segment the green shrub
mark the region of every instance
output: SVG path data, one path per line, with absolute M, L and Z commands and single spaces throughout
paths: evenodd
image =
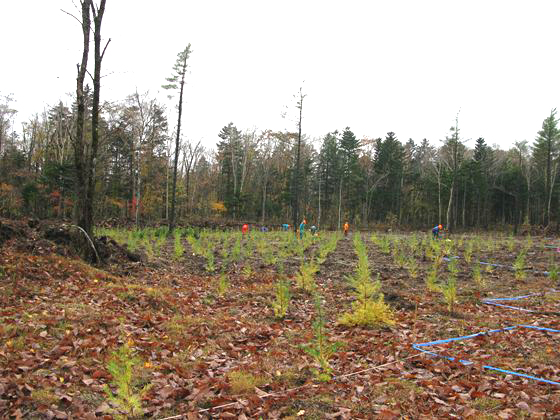
M 225 272 L 222 272 L 219 277 L 216 289 L 218 295 L 221 296 L 225 295 L 229 288 L 229 281 Z
M 472 259 L 473 249 L 473 245 L 471 241 L 470 241 L 466 244 L 463 256 L 466 263 L 469 264 L 471 263 Z
M 411 257 L 412 258 L 409 258 L 407 262 L 407 266 L 410 277 L 414 279 L 417 278 L 418 274 L 418 264 L 415 258 Z
M 290 301 L 291 297 L 290 290 L 290 285 L 288 281 L 284 279 L 281 279 L 276 282 L 275 289 L 275 299 L 272 304 L 274 312 L 276 318 L 282 319 L 286 316 Z
M 140 388 L 137 384 L 138 381 L 136 375 L 137 370 L 142 369 L 142 362 L 140 358 L 135 355 L 127 342 L 121 346 L 118 350 L 113 352 L 108 362 L 107 369 L 112 377 L 112 385 L 117 389 L 115 394 L 106 384 L 104 388 L 109 400 L 118 412 L 117 417 L 122 418 L 129 418 L 143 415 L 142 404 L 142 399 L 150 388 L 150 384 Z
M 516 258 L 516 259 L 513 264 L 516 279 L 521 280 L 522 280 L 526 277 L 525 266 L 525 254 L 524 252 L 520 252 Z
M 253 272 L 252 268 L 250 264 L 245 264 L 242 270 L 242 273 L 245 278 L 249 279 L 251 276 Z
M 454 306 L 457 300 L 457 289 L 456 278 L 453 276 L 449 276 L 447 282 L 442 284 L 440 288 L 447 306 L 450 313 L 454 313 Z
M 440 292 L 440 287 L 438 284 L 437 271 L 438 273 L 437 266 L 435 264 L 428 270 L 425 281 L 428 291 L 433 292 Z
M 314 370 L 314 373 L 317 379 L 321 381 L 327 381 L 331 379 L 332 368 L 329 361 L 332 356 L 336 353 L 341 346 L 341 343 L 335 342 L 330 342 L 327 336 L 325 325 L 324 315 L 321 302 L 321 297 L 317 295 L 315 303 L 316 309 L 316 317 L 313 323 L 314 338 L 311 343 L 303 347 L 304 351 L 312 357 L 319 366 L 320 370 Z
M 555 282 L 558 280 L 559 276 L 559 268 L 557 264 L 553 262 L 552 262 L 548 270 L 548 276 L 550 279 L 551 280 Z
M 313 293 L 315 291 L 316 287 L 314 276 L 318 269 L 317 265 L 312 261 L 302 263 L 299 271 L 296 275 L 296 280 L 298 287 L 309 293 Z
M 181 232 L 177 229 L 174 233 L 174 255 L 175 259 L 180 259 L 184 253 L 184 248 L 182 244 L 181 236 Z
M 479 263 L 474 263 L 473 265 L 472 274 L 473 280 L 476 286 L 479 290 L 485 288 L 485 281 L 483 277 Z
M 391 309 L 384 301 L 383 295 L 379 295 L 377 300 L 370 299 L 360 302 L 359 300 L 352 303 L 353 311 L 343 314 L 338 321 L 341 325 L 350 326 L 371 326 L 394 325 L 395 321 Z
M 210 273 L 214 272 L 216 268 L 215 265 L 215 260 L 214 253 L 212 249 L 207 249 L 205 253 L 206 263 L 205 267 L 206 271 L 210 272 Z
M 453 258 L 451 259 L 450 259 L 447 266 L 449 271 L 453 277 L 456 277 L 459 271 L 457 260 L 458 259 Z
M 355 292 L 356 299 L 352 304 L 352 312 L 343 314 L 339 319 L 339 323 L 347 326 L 366 325 L 370 326 L 377 325 L 390 325 L 394 324 L 393 316 L 389 306 L 385 304 L 383 296 L 380 292 L 381 286 L 379 273 L 377 276 L 376 281 L 372 281 L 369 266 L 367 251 L 359 233 L 354 235 L 354 244 L 356 252 L 358 255 L 358 263 L 355 274 L 347 278 Z
M 232 262 L 237 263 L 241 262 L 242 254 L 241 236 L 239 235 L 238 234 L 233 244 L 233 246 L 231 250 L 230 255 Z

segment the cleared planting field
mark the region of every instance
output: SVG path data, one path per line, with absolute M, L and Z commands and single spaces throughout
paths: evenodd
M 131 231 L 105 229 L 98 232 L 144 256 L 141 262 L 115 263 L 96 268 L 55 254 L 37 255 L 6 243 L 0 251 L 0 413 L 5 416 L 40 418 L 148 417 L 157 418 L 477 418 L 550 418 L 560 414 L 560 389 L 559 328 L 558 255 L 553 239 L 463 236 L 434 241 L 427 234 L 389 235 L 372 232 L 353 233 L 346 238 L 332 232 L 298 241 L 290 232 L 249 233 L 177 230 L 172 238 L 162 229 Z

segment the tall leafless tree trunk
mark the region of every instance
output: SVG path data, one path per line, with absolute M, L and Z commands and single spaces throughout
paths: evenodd
M 302 124 L 302 119 L 303 99 L 307 96 L 303 94 L 301 86 L 300 88 L 298 97 L 297 108 L 299 109 L 298 132 L 297 150 L 296 154 L 295 171 L 293 181 L 293 194 L 294 192 L 293 201 L 293 217 L 294 231 L 297 235 L 297 231 L 299 223 L 299 194 L 300 174 L 299 176 L 300 168 L 300 152 L 301 146 Z
M 547 227 L 550 223 L 551 205 L 551 201 L 555 184 L 556 179 L 558 172 L 558 162 L 557 160 L 552 163 L 551 174 L 550 182 L 547 200 Z
M 466 187 L 467 183 L 466 178 L 464 182 L 463 196 L 462 215 L 462 227 L 465 228 L 466 224 L 466 193 L 467 189 Z
M 255 144 L 255 131 L 253 131 L 252 134 L 246 133 L 243 137 L 244 141 L 243 158 L 241 172 L 241 177 L 239 189 L 239 197 L 241 197 L 243 193 L 248 170 L 248 158 L 249 154 L 253 147 L 255 147 L 258 143 L 258 139 Z
M 90 155 L 87 166 L 88 170 L 87 177 L 88 178 L 86 212 L 87 217 L 88 229 L 84 228 L 91 236 L 93 233 L 93 228 L 95 184 L 95 169 L 98 151 L 99 141 L 99 124 L 100 102 L 101 74 L 101 66 L 104 54 L 109 43 L 110 38 L 102 51 L 101 42 L 101 27 L 105 9 L 106 0 L 101 0 L 98 8 L 91 0 L 90 7 L 93 18 L 94 26 L 94 66 L 93 87 L 92 120 L 92 138 Z
M 342 200 L 342 177 L 340 177 L 339 185 L 338 210 L 338 230 L 341 230 L 341 220 Z
M 168 85 L 164 85 L 163 88 L 168 89 L 179 89 L 178 117 L 175 144 L 175 151 L 173 171 L 171 198 L 171 210 L 169 220 L 169 233 L 171 234 L 175 227 L 176 188 L 177 182 L 177 173 L 180 148 L 181 122 L 182 116 L 184 87 L 187 68 L 187 61 L 191 53 L 190 44 L 188 44 L 184 50 L 178 53 L 177 59 L 173 68 L 174 74 L 170 77 L 166 79 L 169 83 Z
M 169 163 L 171 152 L 171 141 L 167 141 L 166 160 L 166 188 L 165 209 L 165 219 L 169 221 L 169 189 L 170 167 Z
M 446 214 L 446 221 L 448 229 L 451 229 L 451 224 L 452 220 L 451 218 L 452 212 L 451 214 L 453 200 L 454 190 L 454 184 L 452 181 L 451 188 L 448 203 Z
M 76 95 L 77 107 L 76 135 L 74 139 L 74 156 L 76 172 L 76 188 L 77 200 L 75 212 L 76 223 L 89 237 L 88 242 L 84 240 L 80 247 L 84 257 L 93 260 L 94 255 L 90 246 L 89 240 L 93 235 L 94 199 L 95 189 L 95 170 L 99 141 L 99 125 L 101 74 L 101 68 L 102 60 L 110 39 L 102 50 L 101 45 L 101 26 L 105 9 L 106 0 L 101 0 L 99 6 L 95 5 L 92 0 L 81 0 L 81 22 L 83 37 L 83 44 L 82 59 L 78 67 Z M 86 108 L 85 103 L 84 82 L 87 69 L 92 18 L 93 18 L 94 54 L 93 95 L 91 129 L 91 144 L 86 145 L 85 135 Z
M 181 78 L 180 87 L 180 95 L 178 111 L 178 117 L 177 130 L 175 144 L 175 151 L 173 169 L 172 185 L 171 196 L 171 210 L 169 222 L 169 232 L 172 233 L 174 229 L 175 225 L 175 218 L 176 196 L 177 173 L 177 169 L 179 156 L 180 144 L 180 135 L 181 123 L 184 86 L 184 73 Z
M 85 104 L 84 83 L 87 70 L 91 24 L 90 13 L 89 9 L 91 0 L 82 0 L 81 5 L 81 20 L 83 39 L 83 47 L 81 63 L 77 65 L 78 75 L 77 74 L 76 97 L 77 106 L 76 119 L 76 131 L 74 141 L 74 161 L 76 172 L 76 192 L 77 198 L 75 212 L 76 224 L 81 227 L 87 232 L 89 227 L 86 214 L 87 208 L 86 204 L 87 200 L 87 188 L 85 162 Z
M 235 203 L 233 211 L 233 218 L 236 219 L 238 206 L 238 200 L 237 202 L 238 195 L 237 184 L 238 184 L 237 161 L 235 154 L 236 148 L 234 142 L 233 144 L 233 139 L 230 138 L 230 150 L 232 170 L 233 182 L 233 194 L 235 198 Z M 237 141 L 237 139 L 234 140 Z
M 450 152 L 450 162 L 446 162 L 447 167 L 449 168 L 452 174 L 450 193 L 446 217 L 447 228 L 451 232 L 455 226 L 457 217 L 457 204 L 453 208 L 454 195 L 458 193 L 457 183 L 459 164 L 459 148 L 461 143 L 459 138 L 458 115 L 456 117 L 455 126 L 450 129 L 453 133 L 452 137 L 448 139 L 447 144 L 451 149 Z M 454 200 L 457 201 L 457 196 Z
M 261 223 L 264 224 L 265 222 L 266 201 L 267 179 L 266 181 L 266 178 L 263 182 L 263 189 L 262 202 L 261 219 Z
M 440 224 L 442 219 L 442 199 L 441 195 L 442 183 L 442 174 L 441 161 L 441 157 L 437 156 L 438 161 L 436 162 L 432 162 L 432 164 L 436 177 L 438 189 L 438 217 L 437 224 Z
M 186 212 L 189 213 L 190 186 L 191 173 L 193 168 L 197 161 L 201 150 L 200 144 L 202 143 L 200 139 L 193 148 L 192 143 L 188 142 L 186 151 L 185 156 L 185 185 L 186 201 Z
M 142 164 L 141 159 L 141 150 L 145 135 L 146 127 L 146 122 L 143 105 L 140 100 L 140 97 L 137 90 L 134 95 L 134 100 L 136 101 L 136 105 L 140 114 L 140 125 L 137 137 L 138 142 L 136 146 L 133 146 L 133 153 L 135 153 L 136 166 L 135 177 L 133 183 L 135 186 L 135 224 L 138 229 L 140 210 L 142 178 L 141 173 Z M 133 139 L 133 145 L 135 142 Z
M 321 224 L 321 177 L 319 174 L 318 179 L 318 209 L 317 226 L 320 230 Z
M 552 140 L 548 138 L 547 145 L 547 156 L 545 177 L 545 181 L 546 207 L 542 207 L 545 211 L 544 218 L 544 225 L 548 226 L 550 219 L 550 203 L 552 192 L 552 185 L 551 181 L 552 175 Z

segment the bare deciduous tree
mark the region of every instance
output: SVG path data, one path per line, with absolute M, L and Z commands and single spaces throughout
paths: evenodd
M 189 43 L 184 50 L 178 53 L 176 61 L 173 67 L 173 71 L 172 76 L 166 78 L 168 84 L 163 86 L 164 89 L 170 89 L 179 90 L 178 117 L 176 132 L 175 151 L 174 157 L 171 202 L 171 211 L 169 219 L 169 232 L 172 233 L 175 226 L 176 189 L 177 179 L 177 171 L 180 149 L 181 124 L 183 100 L 184 87 L 187 68 L 187 61 L 191 53 L 191 46 Z

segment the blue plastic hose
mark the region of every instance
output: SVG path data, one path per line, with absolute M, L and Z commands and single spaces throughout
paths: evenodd
M 533 293 L 531 294 L 513 297 L 502 298 L 482 299 L 482 303 L 495 306 L 522 311 L 529 312 L 542 312 L 540 311 L 536 311 L 529 309 L 514 306 L 506 305 L 496 302 L 502 302 L 515 301 L 535 296 L 543 296 L 545 293 Z M 553 289 L 548 293 L 557 293 L 560 291 Z
M 449 356 L 445 356 L 435 352 L 423 349 L 422 347 L 437 345 L 445 343 L 469 339 L 483 335 L 511 330 L 518 328 L 525 328 L 551 332 L 556 332 L 560 333 L 560 330 L 557 330 L 548 328 L 529 325 L 517 325 L 513 326 L 476 333 L 464 336 L 438 340 L 422 343 L 416 343 L 412 345 L 413 348 L 424 353 L 447 359 L 451 361 L 456 360 L 465 365 L 473 364 L 473 362 Z M 560 386 L 560 382 L 552 381 L 547 379 L 512 371 L 488 365 L 483 365 L 483 369 L 495 371 L 525 378 L 553 385 Z

